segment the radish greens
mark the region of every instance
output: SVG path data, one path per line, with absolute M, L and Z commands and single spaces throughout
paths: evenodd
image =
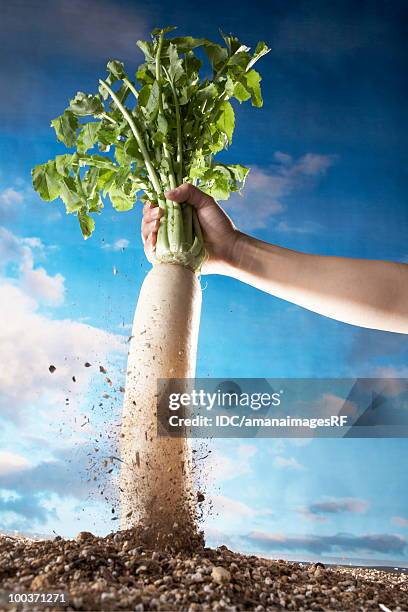
M 116 211 L 126 211 L 132 209 L 137 199 L 152 201 L 165 210 L 158 233 L 156 256 L 159 261 L 177 263 L 198 269 L 204 256 L 203 240 L 196 213 L 189 204 L 178 204 L 165 199 L 164 192 L 186 181 L 191 182 L 218 200 L 227 199 L 231 192 L 242 190 L 249 169 L 241 165 L 227 165 L 214 160 L 215 155 L 231 143 L 235 125 L 235 113 L 230 101 L 233 97 L 240 102 L 251 100 L 253 106 L 262 107 L 260 75 L 253 67 L 257 60 L 270 51 L 264 42 L 260 42 L 253 53 L 235 37 L 222 34 L 224 46 L 205 39 L 188 37 L 169 38 L 165 36 L 175 28 L 153 30 L 151 41 L 137 41 L 146 59 L 138 68 L 134 78 L 129 77 L 122 62 L 115 60 L 107 63 L 107 77 L 99 80 L 99 91 L 94 94 L 77 93 L 61 116 L 51 122 L 58 140 L 74 152 L 62 154 L 32 170 L 33 186 L 43 200 L 50 201 L 61 198 L 68 213 L 76 213 L 84 239 L 92 235 L 95 225 L 93 214 L 102 212 L 107 195 Z M 194 50 L 203 50 L 210 64 L 204 67 Z M 203 78 L 199 75 L 203 70 L 213 75 Z

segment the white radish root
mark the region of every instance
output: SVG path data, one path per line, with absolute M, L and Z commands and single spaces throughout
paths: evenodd
M 189 441 L 182 437 L 174 438 L 157 435 L 157 380 L 164 378 L 194 378 L 201 306 L 201 287 L 195 274 L 184 266 L 169 264 L 157 264 L 148 274 L 141 288 L 134 319 L 128 361 L 121 436 L 122 467 L 121 472 L 121 529 L 135 528 L 140 537 L 149 544 L 162 547 L 190 548 L 198 541 L 195 519 L 195 496 L 192 485 L 191 470 L 191 453 Z

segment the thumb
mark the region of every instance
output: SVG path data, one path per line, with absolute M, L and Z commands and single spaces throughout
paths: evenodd
M 184 183 L 178 187 L 167 192 L 165 192 L 165 197 L 170 200 L 180 203 L 187 202 L 197 209 L 201 209 L 214 204 L 213 198 L 206 194 L 196 187 L 189 183 Z

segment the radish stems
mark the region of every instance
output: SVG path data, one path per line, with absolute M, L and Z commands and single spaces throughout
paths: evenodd
M 141 152 L 143 156 L 148 174 L 156 193 L 160 200 L 162 197 L 162 191 L 160 183 L 151 161 L 150 156 L 145 145 L 142 137 L 135 123 L 129 113 L 109 86 L 101 78 L 99 82 L 108 92 L 125 119 L 128 123 L 131 130 L 139 146 Z

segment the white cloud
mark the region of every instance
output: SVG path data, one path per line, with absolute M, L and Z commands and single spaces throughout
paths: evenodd
M 38 310 L 39 303 L 22 289 L 3 280 L 0 284 L 0 319 L 2 323 L 0 334 L 0 387 L 2 391 L 0 401 L 0 411 L 2 415 L 17 421 L 24 410 L 37 403 L 41 403 L 44 409 L 48 406 L 62 405 L 69 389 L 71 399 L 80 398 L 89 384 L 91 373 L 89 368 L 83 368 L 83 362 L 105 362 L 108 353 L 123 349 L 118 337 L 97 328 L 70 320 L 54 320 L 41 314 Z M 72 376 L 78 375 L 79 366 L 83 369 L 77 383 L 71 382 Z M 52 375 L 48 369 L 52 363 L 57 369 Z
M 282 220 L 276 225 L 276 230 L 283 233 L 302 234 L 313 234 L 317 233 L 322 230 L 322 225 L 311 221 L 307 221 L 302 224 L 291 224 L 286 221 Z
M 23 469 L 28 468 L 30 464 L 25 458 L 18 454 L 6 451 L 0 451 L 0 476 L 4 476 L 10 474 L 21 471 Z
M 110 243 L 103 244 L 102 248 L 105 249 L 115 251 L 119 251 L 125 249 L 129 246 L 130 243 L 128 239 L 122 238 L 117 240 L 112 244 L 108 244 Z
M 300 189 L 310 188 L 319 177 L 323 176 L 336 159 L 335 155 L 323 155 L 308 153 L 296 159 L 285 153 L 279 151 L 274 154 L 276 163 L 266 169 L 262 169 L 256 166 L 252 168 L 247 180 L 245 189 L 242 196 L 234 194 L 231 199 L 226 205 L 238 227 L 248 231 L 267 227 L 271 217 L 287 210 L 286 198 Z M 304 232 L 317 231 L 316 225 L 310 224 L 302 229 L 282 220 L 278 231 L 287 231 Z
M 272 516 L 272 512 L 267 509 L 256 509 L 249 506 L 244 502 L 221 495 L 212 497 L 213 507 L 215 511 L 219 512 L 223 519 L 232 520 L 252 518 L 262 516 Z
M 62 304 L 64 300 L 65 289 L 64 282 L 64 277 L 59 273 L 51 277 L 43 267 L 34 269 L 34 261 L 31 253 L 27 253 L 23 258 L 20 269 L 21 274 L 20 281 L 22 288 L 30 295 L 37 299 L 38 301 L 57 306 Z
M 0 416 L 17 422 L 36 404 L 41 406 L 39 413 L 60 408 L 69 392 L 72 408 L 77 400 L 79 405 L 91 379 L 92 369 L 82 367 L 85 362 L 104 363 L 110 353 L 125 350 L 121 337 L 83 323 L 68 319 L 57 320 L 41 313 L 42 303 L 55 306 L 64 302 L 64 277 L 60 274 L 51 277 L 44 268 L 34 268 L 34 260 L 37 253 L 43 254 L 44 246 L 38 238 L 20 238 L 0 227 L 0 261 L 14 265 L 18 277 L 8 278 L 0 272 L 0 362 L 2 366 L 0 370 Z M 71 378 L 77 374 L 81 366 L 81 374 L 75 384 Z M 49 365 L 55 365 L 57 369 L 52 375 L 49 370 Z
M 22 204 L 23 200 L 23 196 L 22 192 L 10 187 L 0 190 L 0 221 L 7 219 L 14 215 L 18 208 Z
M 15 264 L 18 268 L 18 284 L 27 294 L 33 297 L 41 303 L 53 305 L 59 305 L 63 303 L 65 290 L 64 282 L 64 278 L 60 273 L 53 276 L 49 275 L 43 267 L 34 268 L 34 261 L 35 253 L 43 255 L 45 251 L 45 246 L 39 238 L 35 237 L 22 238 L 18 237 L 5 228 L 0 226 L 0 267 L 2 263 L 3 270 L 10 263 Z
M 217 449 L 207 461 L 205 468 L 209 473 L 212 479 L 218 483 L 236 478 L 251 473 L 252 469 L 250 461 L 252 457 L 256 455 L 257 449 L 252 445 L 246 444 L 242 444 L 231 451 L 228 455 L 221 452 Z
M 393 516 L 391 520 L 392 523 L 400 527 L 408 527 L 408 519 L 400 516 Z
M 290 469 L 299 471 L 307 469 L 301 464 L 293 457 L 288 457 L 288 458 L 281 456 L 277 456 L 274 460 L 274 465 L 279 468 L 286 469 Z
M 10 187 L 8 187 L 0 192 L 0 204 L 7 206 L 11 206 L 15 204 L 20 204 L 23 200 L 22 193 Z

